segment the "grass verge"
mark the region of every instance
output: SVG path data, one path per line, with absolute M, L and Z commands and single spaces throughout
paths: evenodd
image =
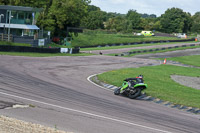
M 61 45 L 54 43 L 50 43 L 52 44 L 48 44 L 46 47 L 59 48 L 72 48 L 72 46 L 69 46 Z
M 200 67 L 200 55 L 194 55 L 190 56 L 183 56 L 179 57 L 167 58 L 167 60 L 170 60 L 179 62 L 183 64 L 191 65 L 195 66 Z
M 16 43 L 4 41 L 0 41 L 0 45 L 4 45 L 13 46 L 24 46 L 31 47 L 31 44 L 20 43 Z
M 130 45 L 116 46 L 105 47 L 101 47 L 87 48 L 80 48 L 81 51 L 85 51 L 100 50 L 104 50 L 117 49 L 128 48 L 141 47 L 150 46 L 161 45 L 176 44 L 191 43 L 197 43 L 194 41 L 189 41 L 187 42 L 170 42 L 166 43 L 168 42 L 164 43 L 151 43 L 147 44 L 149 43 L 145 44 L 140 44 Z
M 108 44 L 112 44 L 129 43 L 138 42 L 153 41 L 170 40 L 179 40 L 179 38 L 175 37 L 167 37 L 151 36 L 145 37 L 147 36 L 135 36 L 132 34 L 112 34 L 98 33 L 94 31 L 95 32 L 90 32 L 80 33 L 77 38 L 76 36 L 72 42 L 72 45 L 75 47 L 92 46 Z
M 158 66 L 152 66 L 137 68 L 131 68 L 116 70 L 111 71 L 98 75 L 98 79 L 109 84 L 111 84 L 117 86 L 121 86 L 121 84 L 125 78 L 134 77 L 138 76 L 140 74 L 144 75 L 144 79 L 146 84 L 148 84 L 148 88 L 145 91 L 147 94 L 157 98 L 159 98 L 163 100 L 173 102 L 173 103 L 187 106 L 196 107 L 200 108 L 200 100 L 199 96 L 200 94 L 200 90 L 195 89 L 181 85 L 177 83 L 170 78 L 170 75 L 178 75 L 195 77 L 199 77 L 200 73 L 199 69 L 195 68 L 190 68 L 177 66 L 167 65 L 162 65 Z

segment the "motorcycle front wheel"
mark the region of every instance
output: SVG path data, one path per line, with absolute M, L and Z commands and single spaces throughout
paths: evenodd
M 134 99 L 141 95 L 141 89 L 139 88 L 135 88 L 135 89 L 130 91 L 128 95 L 128 96 L 130 99 Z
M 122 88 L 116 88 L 114 91 L 115 96 L 116 95 L 119 95 L 120 93 L 120 89 Z

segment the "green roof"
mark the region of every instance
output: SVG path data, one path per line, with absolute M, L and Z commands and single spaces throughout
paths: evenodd
M 4 5 L 0 5 L 0 9 L 8 10 L 21 11 L 29 11 L 36 12 L 40 12 L 44 9 L 40 8 L 26 7 L 20 6 L 16 6 Z

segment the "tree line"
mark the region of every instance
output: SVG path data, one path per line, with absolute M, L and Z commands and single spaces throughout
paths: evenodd
M 182 10 L 183 9 L 173 7 L 166 10 L 164 14 L 159 17 L 153 14 L 147 15 L 149 14 L 141 14 L 134 10 L 129 10 L 127 14 L 112 13 L 108 13 L 101 10 L 98 6 L 90 5 L 91 1 L 89 0 L 0 0 L 1 5 L 26 6 L 32 7 L 43 8 L 43 10 L 38 17 L 37 25 L 41 28 L 45 30 L 51 31 L 54 36 L 66 36 L 67 27 L 82 27 L 93 30 L 98 29 L 104 29 L 117 32 L 130 33 L 134 31 L 145 30 L 154 30 L 167 33 L 190 33 L 188 32 L 196 33 L 200 32 L 200 12 L 195 13 L 193 16 L 189 13 Z

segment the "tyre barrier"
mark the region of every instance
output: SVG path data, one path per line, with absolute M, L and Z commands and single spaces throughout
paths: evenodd
M 0 45 L 0 51 L 5 52 L 29 52 L 44 53 L 61 53 L 61 49 L 63 48 L 49 48 L 35 47 L 19 46 L 12 46 L 4 45 Z M 64 49 L 67 49 L 68 52 L 65 53 L 67 53 L 71 52 L 72 53 L 79 53 L 80 49 L 78 48 L 71 49 L 67 48 Z
M 174 42 L 184 42 L 193 41 L 196 39 L 194 38 L 190 39 L 178 40 L 167 40 L 153 41 L 138 42 L 128 43 L 121 43 L 107 44 L 98 45 L 88 46 L 80 46 L 80 48 L 86 48 L 99 47 L 99 48 L 102 47 L 119 46 L 130 45 L 147 44 L 159 43 L 163 43 L 167 42 L 165 43 Z
M 128 55 L 139 53 L 143 53 L 156 51 L 160 51 L 168 49 L 176 48 L 185 47 L 190 47 L 200 45 L 200 44 L 192 44 L 188 45 L 183 45 L 171 47 L 158 48 L 154 49 L 145 50 L 141 51 L 140 49 L 140 51 L 126 52 L 127 53 L 129 54 Z M 114 56 L 124 56 L 124 53 L 120 54 L 119 55 L 117 54 Z M 126 54 L 126 55 L 127 55 L 127 54 Z
M 184 105 L 176 104 L 173 103 L 169 101 L 165 101 L 158 98 L 152 97 L 153 96 L 148 96 L 144 93 L 142 93 L 142 95 L 135 99 L 146 101 L 151 102 L 152 102 L 166 106 L 171 108 L 175 108 L 183 111 L 189 112 L 195 114 L 200 114 L 200 108 L 190 107 Z M 103 82 L 99 80 L 98 80 L 97 76 L 92 76 L 94 77 L 90 77 L 90 81 L 91 79 L 93 83 L 96 84 L 97 84 L 112 91 L 113 91 L 117 88 L 119 87 L 112 85 L 111 85 Z

